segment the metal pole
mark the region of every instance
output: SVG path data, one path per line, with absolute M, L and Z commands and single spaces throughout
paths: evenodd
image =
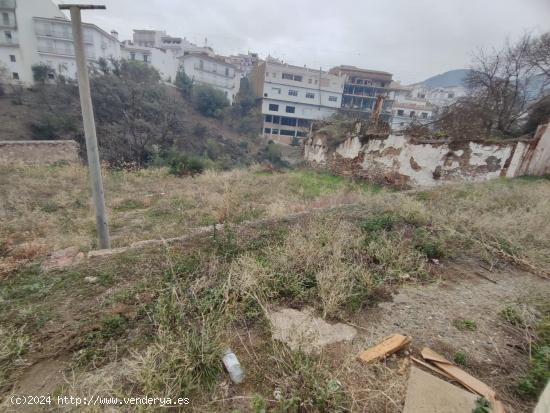
M 77 74 L 84 130 L 91 187 L 95 210 L 97 233 L 100 249 L 106 249 L 110 248 L 109 232 L 105 207 L 103 186 L 102 181 L 98 148 L 88 73 L 87 68 L 81 21 L 81 10 L 82 6 L 76 5 L 62 5 L 70 9 L 70 11 L 77 69 Z

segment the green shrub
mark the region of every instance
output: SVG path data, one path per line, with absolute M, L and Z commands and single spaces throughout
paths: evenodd
M 185 154 L 177 154 L 172 157 L 168 162 L 169 169 L 169 173 L 176 176 L 194 175 L 202 173 L 204 170 L 206 165 L 204 159 L 199 157 Z
M 547 316 L 539 322 L 536 328 L 537 339 L 532 346 L 532 351 L 527 374 L 518 380 L 518 390 L 521 395 L 527 398 L 536 399 L 540 394 L 550 379 L 550 316 Z
M 40 83 L 44 84 L 48 79 L 55 75 L 55 71 L 52 67 L 48 65 L 43 63 L 38 63 L 40 64 L 35 64 L 31 66 L 34 81 Z
M 477 329 L 477 324 L 474 320 L 466 319 L 458 319 L 453 322 L 453 324 L 458 330 L 463 331 L 473 331 Z
M 455 353 L 454 358 L 454 362 L 459 365 L 465 365 L 466 363 L 466 355 L 464 352 L 460 351 L 459 351 Z
M 506 306 L 500 313 L 501 317 L 506 321 L 511 324 L 515 326 L 520 326 L 524 325 L 524 322 L 518 311 L 515 307 L 511 306 Z
M 193 88 L 193 100 L 196 108 L 202 115 L 217 118 L 221 118 L 223 114 L 224 109 L 229 106 L 229 101 L 223 92 L 210 86 L 204 85 L 198 85 Z
M 396 224 L 402 221 L 401 217 L 390 213 L 386 213 L 384 214 L 375 216 L 371 218 L 365 220 L 360 224 L 360 228 L 365 232 L 369 233 L 373 233 L 378 232 L 383 230 L 388 231 L 392 230 Z
M 415 248 L 419 251 L 423 253 L 429 259 L 441 258 L 445 256 L 445 252 L 443 244 L 437 237 L 426 230 L 426 229 L 421 227 L 416 229 L 414 235 L 414 240 Z

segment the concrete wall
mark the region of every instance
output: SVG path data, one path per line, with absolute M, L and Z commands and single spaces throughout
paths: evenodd
M 60 140 L 56 141 L 0 141 L 0 165 L 15 165 L 19 164 L 32 165 L 44 165 L 59 162 L 75 163 L 80 162 L 78 154 L 78 145 L 75 141 L 67 140 Z
M 478 182 L 499 177 L 511 177 L 525 175 L 539 175 L 550 174 L 550 127 L 542 124 L 532 140 L 518 140 L 498 142 L 452 141 L 423 141 L 401 135 L 380 136 L 357 132 L 349 132 L 346 139 L 334 147 L 329 146 L 331 139 L 321 130 L 313 133 L 306 143 L 304 149 L 304 159 L 314 166 L 329 169 L 337 174 L 364 178 L 378 183 L 402 187 L 428 187 L 450 182 Z M 362 127 L 356 125 L 359 132 Z

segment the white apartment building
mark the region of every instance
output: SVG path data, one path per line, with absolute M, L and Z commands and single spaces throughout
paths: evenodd
M 19 82 L 30 85 L 34 82 L 32 72 L 31 65 L 43 63 L 51 66 L 55 71 L 57 75 L 62 75 L 68 78 L 76 79 L 76 70 L 71 23 L 51 0 L 0 0 L 0 23 L 2 27 L 0 38 L 0 64 L 6 67 L 9 79 L 14 82 Z M 87 58 L 93 65 L 100 57 L 120 59 L 120 45 L 116 36 L 108 33 L 93 24 L 83 23 L 84 37 Z
M 179 62 L 173 52 L 168 50 L 154 47 L 137 46 L 126 41 L 121 44 L 121 57 L 127 60 L 134 61 L 138 61 L 154 67 L 159 73 L 162 80 L 169 82 L 174 81 L 179 67 Z
M 232 64 L 226 62 L 224 57 L 213 56 L 203 53 L 197 53 L 189 52 L 178 58 L 186 74 L 196 83 L 209 85 L 223 92 L 231 104 L 232 104 L 239 90 L 240 86 L 241 73 L 237 67 Z
M 456 86 L 433 88 L 428 88 L 420 84 L 411 86 L 411 96 L 426 100 L 437 107 L 443 107 L 448 106 L 455 102 L 459 98 L 466 95 L 466 88 L 462 86 Z
M 418 97 L 413 87 L 402 86 L 393 81 L 391 86 L 393 103 L 392 108 L 392 116 L 390 125 L 392 130 L 399 131 L 404 129 L 414 122 L 422 124 L 428 124 L 434 117 L 437 111 L 437 107 L 431 103 L 421 94 Z
M 265 138 L 285 144 L 291 144 L 302 138 L 306 137 L 312 121 L 328 118 L 340 109 L 345 78 L 319 70 L 303 67 L 289 65 L 273 59 L 269 59 L 254 67 L 250 74 L 250 78 L 253 91 L 258 97 L 262 97 L 263 133 Z
M 240 53 L 236 55 L 232 55 L 226 58 L 226 61 L 238 67 L 241 72 L 242 77 L 248 76 L 254 66 L 259 62 L 259 58 L 257 53 L 248 52 L 247 54 L 242 54 Z

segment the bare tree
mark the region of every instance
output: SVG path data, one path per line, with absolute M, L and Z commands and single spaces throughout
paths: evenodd
M 505 135 L 510 135 L 517 131 L 519 120 L 527 113 L 530 101 L 529 86 L 535 72 L 530 60 L 531 41 L 530 37 L 526 35 L 516 44 L 507 43 L 503 49 L 489 53 L 483 50 L 479 50 L 474 57 L 472 68 L 466 79 L 466 84 L 469 90 L 468 96 L 464 100 L 463 105 L 470 104 L 473 108 L 484 113 L 483 120 L 483 125 L 486 135 L 496 132 Z

